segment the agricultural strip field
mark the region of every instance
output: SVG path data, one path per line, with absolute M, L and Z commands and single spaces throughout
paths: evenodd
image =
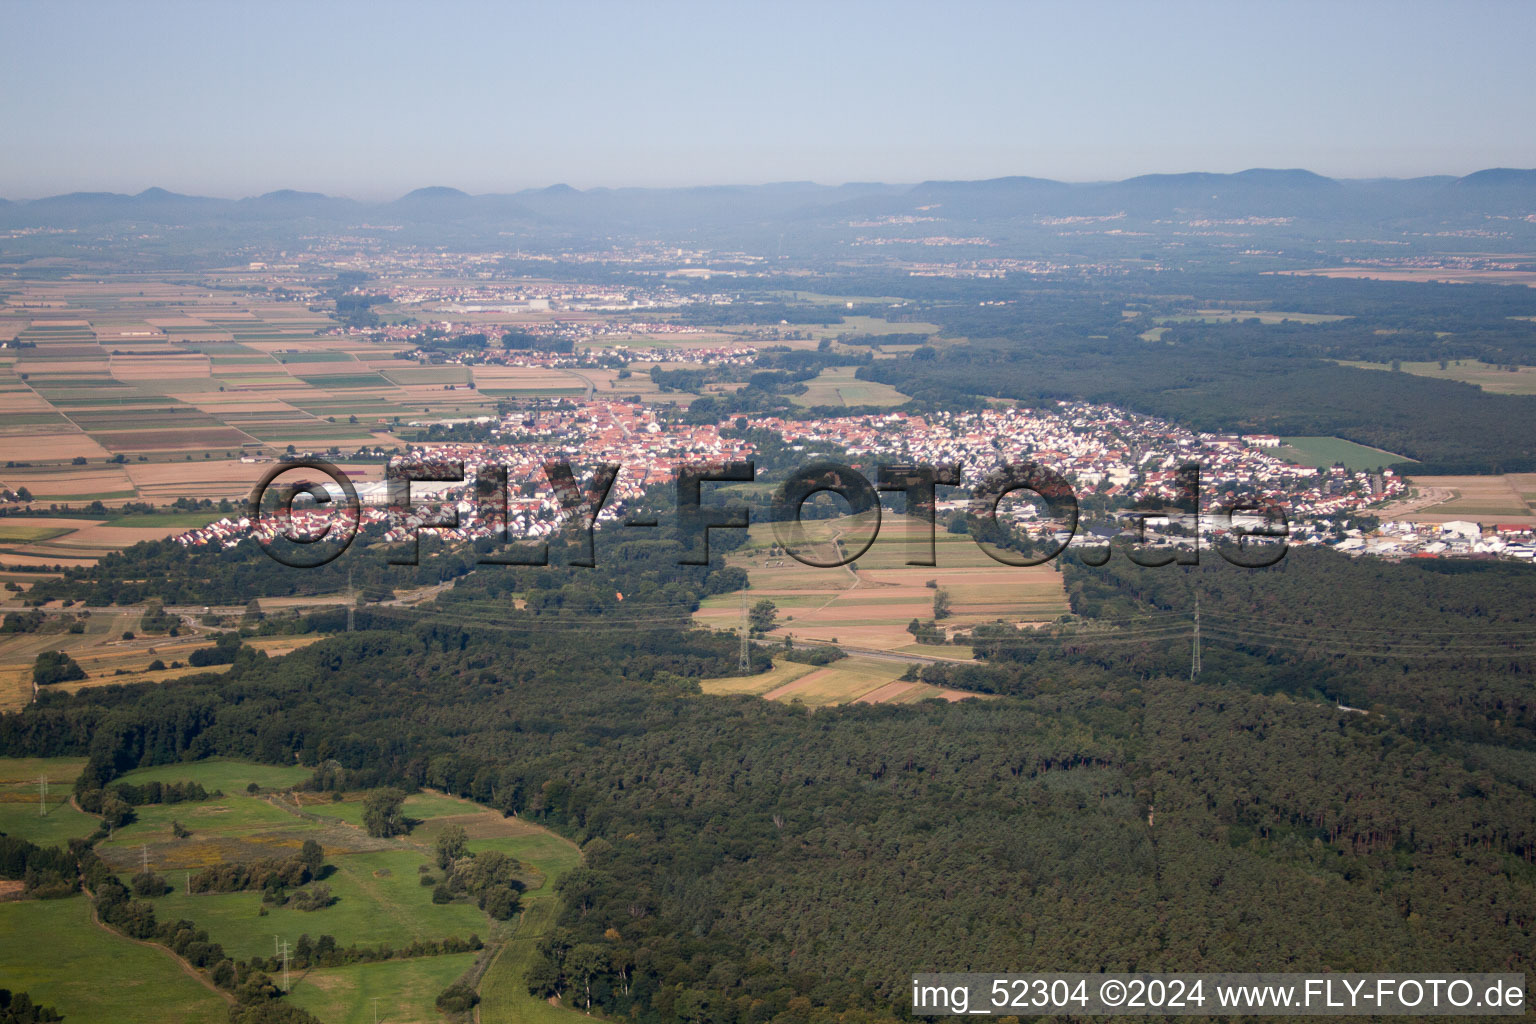
M 1500 476 L 1412 476 L 1410 481 L 1418 496 L 1417 500 L 1396 503 L 1382 512 L 1383 518 L 1432 523 L 1465 520 L 1487 523 L 1536 523 L 1536 474 L 1507 474 Z
M 757 675 L 701 680 L 701 689 L 708 695 L 754 694 L 768 700 L 811 707 L 822 707 L 852 703 L 906 703 L 929 698 L 939 698 L 954 701 L 978 696 L 973 693 L 943 688 L 900 678 L 911 665 L 893 660 L 872 658 L 855 654 L 822 667 L 776 659 L 771 670 Z M 925 653 L 939 650 L 927 647 Z
M 825 569 L 807 566 L 780 551 L 770 523 L 752 526 L 747 544 L 727 555 L 726 564 L 746 569 L 750 580 L 749 603 L 768 598 L 778 607 L 777 623 L 768 638 L 842 643 L 857 647 L 893 651 L 909 649 L 915 640 L 907 628 L 912 619 L 932 620 L 935 593 L 942 588 L 950 599 L 950 615 L 939 622 L 950 634 L 978 624 L 1000 620 L 1016 624 L 1047 623 L 1068 611 L 1060 575 L 1051 564 L 1023 568 L 1007 566 L 990 559 L 968 536 L 935 531 L 935 567 L 908 567 L 909 543 L 921 536 L 922 523 L 903 515 L 885 514 L 875 543 L 851 565 Z M 845 518 L 809 523 L 807 556 L 819 561 L 833 560 L 832 543 L 860 544 L 868 529 Z M 733 630 L 740 622 L 740 596 L 732 594 L 707 598 L 695 617 L 702 625 Z M 969 659 L 968 647 L 929 646 L 914 649 L 930 656 Z M 846 531 L 839 541 L 829 539 Z

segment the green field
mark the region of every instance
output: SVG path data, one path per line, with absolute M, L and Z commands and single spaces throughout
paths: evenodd
M 275 353 L 274 357 L 279 363 L 288 364 L 350 362 L 356 362 L 351 356 L 345 353 L 325 350 L 309 350 L 303 351 Z M 243 335 L 248 340 L 257 340 L 253 336 Z M 282 336 L 277 336 L 276 340 L 282 340 Z
M 701 680 L 700 684 L 704 693 L 714 695 L 749 694 L 759 696 L 816 671 L 816 666 L 780 659 L 774 661 L 770 670 L 753 675 L 729 677 L 715 677 Z
M 1271 450 L 1281 458 L 1298 465 L 1328 468 L 1340 462 L 1351 471 L 1372 470 L 1401 462 L 1415 461 L 1404 456 L 1369 447 L 1335 437 L 1282 437 L 1282 447 Z
M 437 995 L 470 967 L 476 958 L 474 953 L 459 954 L 310 970 L 295 980 L 288 1000 L 329 1024 L 370 1024 L 375 1020 L 392 1024 L 439 1024 L 446 1019 L 433 1007 Z
M 292 786 L 310 777 L 313 770 L 299 766 L 278 766 L 214 759 L 194 762 L 158 766 L 136 770 L 125 775 L 119 781 L 137 784 L 152 781 L 168 782 L 181 781 L 196 781 L 211 792 L 217 789 L 229 793 L 244 792 L 247 785 L 253 781 L 263 788 L 280 789 Z
M 375 373 L 329 373 L 325 374 L 296 372 L 294 376 L 312 387 L 324 389 L 341 388 L 376 388 L 389 386 L 389 382 L 383 377 Z
M 27 992 L 35 1001 L 52 1007 L 70 1022 L 111 1022 L 115 1024 L 204 1024 L 218 1024 L 228 1020 L 225 1001 L 182 972 L 167 952 L 144 946 L 93 925 L 89 901 L 83 895 L 63 900 L 0 902 L 0 986 Z
M 0 833 L 17 836 L 42 846 L 65 845 L 70 838 L 86 838 L 99 828 L 99 820 L 76 810 L 69 804 L 70 782 L 63 782 L 56 791 L 50 788 L 47 800 L 47 815 L 40 814 L 37 785 L 0 788 Z
M 404 385 L 445 384 L 466 384 L 472 380 L 471 370 L 467 367 L 457 366 L 439 366 L 431 367 L 404 366 L 380 371 L 391 383 Z
M 336 802 L 312 793 L 300 805 L 274 796 L 310 776 L 309 768 L 212 760 L 158 766 L 128 773 L 123 782 L 194 781 L 223 795 L 204 801 L 136 807 L 136 819 L 97 845 L 102 857 L 126 878 L 144 859 L 167 878 L 174 891 L 153 900 L 159 919 L 191 919 L 237 959 L 269 954 L 275 936 L 294 942 L 301 934 L 334 936 L 339 944 L 402 947 L 414 940 L 468 939 L 472 934 L 494 943 L 514 930 L 519 939 L 495 976 L 497 1016 L 482 1020 L 520 1020 L 570 1014 L 529 996 L 522 981 L 536 939 L 553 919 L 553 882 L 581 861 L 575 845 L 546 830 L 464 800 L 431 791 L 410 795 L 404 810 L 419 823 L 407 837 L 370 838 L 360 829 L 361 793 Z M 223 1002 L 180 971 L 169 956 L 90 925 L 86 899 L 50 902 L 22 901 L 0 904 L 0 937 L 7 949 L 4 978 L 78 1020 L 224 1020 Z M 435 996 L 476 961 L 469 953 L 311 970 L 295 977 L 292 1001 L 329 1021 L 372 1021 L 374 998 L 379 998 L 380 1020 L 438 1022 Z M 431 860 L 434 838 L 450 823 L 465 827 L 471 852 L 499 850 L 521 861 L 531 915 L 505 925 L 494 922 L 470 902 L 435 905 L 421 877 L 438 873 Z M 95 830 L 97 821 L 63 804 L 84 760 L 74 759 L 0 759 L 0 830 L 51 843 Z M 226 861 L 291 855 L 309 837 L 324 847 L 327 869 L 321 881 L 337 899 L 329 908 L 310 912 L 267 906 L 256 892 L 188 894 L 185 882 L 199 868 Z M 95 978 L 125 962 L 134 983 L 93 986 L 54 971 L 56 964 L 91 961 Z M 46 954 L 11 957 L 18 937 L 40 928 L 71 951 L 72 960 L 50 947 Z M 39 817 L 35 781 L 40 774 L 50 779 L 49 815 Z M 174 838 L 172 820 L 191 830 L 188 838 Z M 263 789 L 255 796 L 245 790 L 253 781 Z M 150 1009 L 149 992 L 164 1001 Z
M 49 540 L 74 531 L 70 528 L 27 525 L 20 523 L 8 522 L 0 524 L 0 542 L 21 543 L 34 543 Z
M 551 1005 L 530 995 L 524 980 L 537 957 L 537 942 L 553 925 L 556 906 L 553 900 L 545 898 L 525 899 L 525 909 L 518 919 L 516 931 L 491 964 L 481 982 L 479 1016 L 481 1024 L 572 1024 L 577 1019 L 571 1010 Z
M 856 367 L 829 367 L 807 382 L 807 392 L 793 397 L 795 404 L 804 407 L 829 406 L 896 406 L 908 402 L 908 397 L 891 386 L 871 381 L 860 380 L 855 377 Z
M 481 809 L 475 805 L 443 794 L 426 792 L 409 795 L 403 805 L 404 812 L 408 817 L 422 821 L 445 815 L 459 815 Z M 339 802 L 324 802 L 305 805 L 306 812 L 342 821 L 358 828 L 363 827 L 363 794 L 356 793 Z
M 338 901 L 326 909 L 308 912 L 286 907 L 269 907 L 267 916 L 260 916 L 261 894 L 255 892 L 186 894 L 182 889 L 154 900 L 158 917 L 172 919 L 186 917 L 205 929 L 234 957 L 242 958 L 270 953 L 274 934 L 294 942 L 300 934 L 332 934 L 340 944 L 389 945 L 398 948 L 414 940 L 434 940 L 478 934 L 484 940 L 492 927 L 485 914 L 471 903 L 432 904 L 432 888 L 420 885 L 418 867 L 429 862 L 427 850 L 407 850 L 327 855 L 326 860 L 335 869 L 322 880 Z M 184 885 L 185 872 L 177 871 L 167 875 L 172 884 Z
M 62 845 L 72 838 L 85 838 L 97 829 L 99 820 L 74 809 L 69 802 L 72 784 L 86 762 L 81 758 L 0 758 L 0 833 L 16 836 L 43 846 Z M 48 788 L 45 814 L 41 814 L 39 777 L 46 777 Z

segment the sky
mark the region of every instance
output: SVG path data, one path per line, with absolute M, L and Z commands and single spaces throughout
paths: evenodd
M 194 194 L 239 197 L 287 187 L 378 200 L 431 184 L 481 193 L 547 186 L 665 186 L 806 180 L 907 182 L 1028 175 L 1078 181 L 1117 179 L 1143 173 L 1301 166 L 1334 177 L 1397 177 L 1536 164 L 1536 63 L 1530 56 L 1536 5 L 1524 2 L 1249 2 L 1002 3 L 668 2 L 451 3 L 309 2 L 70 3 L 10 0 L 0 14 L 0 197 L 29 198 L 78 190 L 135 192 L 152 185 Z

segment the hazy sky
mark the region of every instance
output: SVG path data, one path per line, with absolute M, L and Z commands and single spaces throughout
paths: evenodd
M 75 190 L 137 191 L 152 185 L 199 194 L 241 196 L 286 187 L 382 199 L 428 183 L 499 192 L 560 182 L 584 186 L 972 178 L 1019 174 L 1092 181 L 1152 172 L 1298 166 L 1347 178 L 1465 172 L 1491 166 L 1536 166 L 1536 4 L 1521 2 L 1374 3 L 1354 0 L 1181 3 L 736 3 L 387 4 L 383 3 L 48 3 L 13 0 L 0 9 L 0 195 L 23 198 Z

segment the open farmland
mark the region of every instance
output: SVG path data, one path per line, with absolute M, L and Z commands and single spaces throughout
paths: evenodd
M 727 564 L 747 569 L 751 581 L 748 602 L 768 599 L 778 607 L 777 625 L 768 638 L 841 643 L 855 647 L 968 659 L 971 653 L 965 646 L 918 646 L 906 628 L 913 619 L 932 620 L 935 593 L 942 588 L 950 598 L 950 615 L 939 623 L 948 633 L 961 633 L 975 624 L 1000 620 L 1020 624 L 1049 622 L 1067 611 L 1060 575 L 1051 564 L 1025 568 L 1006 566 L 991 559 L 966 536 L 935 531 L 935 567 L 908 567 L 908 541 L 923 528 L 920 522 L 904 515 L 885 514 L 875 544 L 852 564 L 836 568 L 814 568 L 782 553 L 770 524 L 753 525 L 748 544 L 727 555 Z M 805 553 L 819 561 L 832 561 L 832 545 L 867 536 L 867 528 L 844 519 L 812 522 L 807 531 L 812 547 Z M 740 596 L 724 595 L 706 599 L 695 619 L 716 628 L 735 628 L 740 622 Z
M 1536 523 L 1536 474 L 1507 474 L 1500 476 L 1415 476 L 1410 478 L 1413 494 L 1407 499 L 1386 507 L 1381 514 L 1383 518 L 1432 523 L 1465 520 L 1487 523 Z
M 820 707 L 852 703 L 906 703 L 933 697 L 953 701 L 977 697 L 975 693 L 944 688 L 902 678 L 912 664 L 856 654 L 820 667 L 776 658 L 769 672 L 748 676 L 707 679 L 700 682 L 703 692 L 710 695 L 750 694 L 781 703 Z
M 897 406 L 909 401 L 909 397 L 889 385 L 857 379 L 854 375 L 857 367 L 829 367 L 808 382 L 806 392 L 794 397 L 795 403 L 803 407 L 832 406 L 860 407 L 869 406 Z
M 32 666 L 40 652 L 59 650 L 69 654 L 86 674 L 86 678 L 50 686 L 51 691 L 71 693 L 94 686 L 163 681 L 189 674 L 227 671 L 228 665 L 197 667 L 187 663 L 193 651 L 213 646 L 212 628 L 182 626 L 180 636 L 141 634 L 142 608 L 110 608 L 57 612 L 39 632 L 0 635 L 0 711 L 14 710 L 33 700 Z M 318 634 L 249 637 L 246 645 L 273 655 L 285 653 L 321 639 Z M 84 628 L 78 633 L 65 631 L 70 619 Z M 158 660 L 168 667 L 149 669 Z M 134 632 L 133 639 L 123 639 L 124 632 Z M 324 603 L 321 598 L 306 603 Z
M 1512 369 L 1506 367 L 1470 359 L 1466 360 L 1448 360 L 1443 368 L 1439 362 L 1402 361 L 1398 363 L 1398 371 L 1436 379 L 1453 380 L 1475 385 L 1485 391 L 1496 394 L 1525 395 L 1536 394 L 1536 367 L 1518 366 Z M 1392 371 L 1392 364 L 1351 361 L 1341 361 L 1341 365 L 1373 370 Z
M 136 467 L 186 461 L 228 461 L 249 450 L 397 443 L 389 429 L 399 418 L 440 408 L 454 393 L 437 391 L 426 398 L 391 382 L 358 354 L 389 365 L 397 348 L 318 334 L 334 322 L 301 306 L 261 297 L 211 293 L 190 286 L 108 279 L 30 284 L 0 307 L 0 331 L 26 345 L 8 356 L 0 379 L 6 398 L 0 417 L 0 437 L 25 437 L 25 463 L 6 467 L 5 486 L 26 486 L 38 500 L 75 501 L 237 496 L 214 474 L 182 472 L 169 489 L 141 490 L 131 475 Z M 359 414 L 344 407 L 360 397 L 371 408 Z M 486 403 L 470 392 L 468 406 L 479 412 Z M 126 458 L 124 465 L 102 464 L 115 455 Z M 340 403 L 341 415 L 321 410 Z

